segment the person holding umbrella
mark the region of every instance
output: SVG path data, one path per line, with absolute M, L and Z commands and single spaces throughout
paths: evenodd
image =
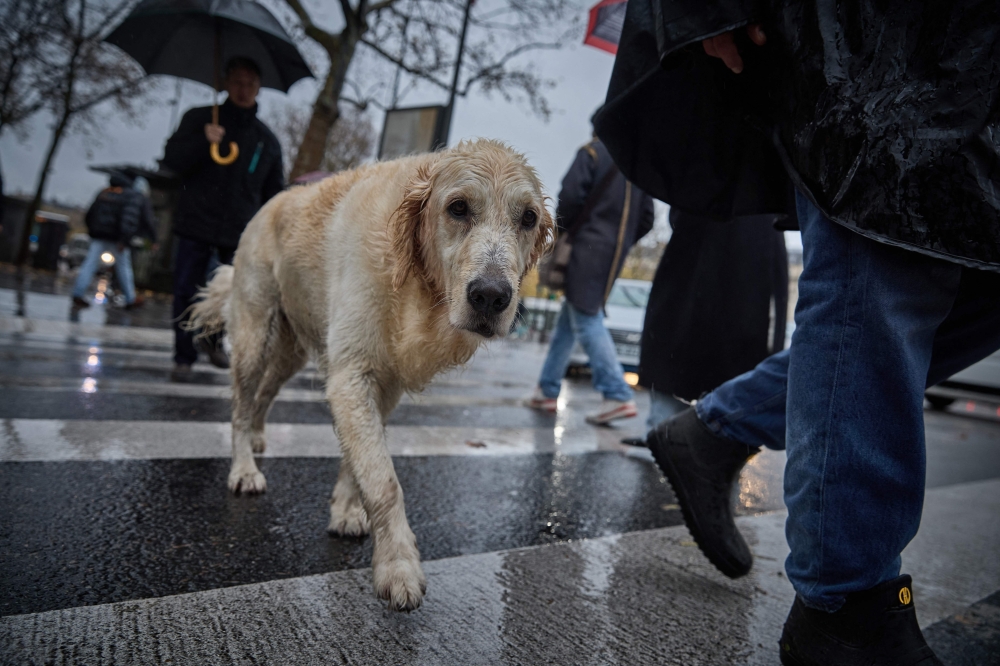
M 173 293 L 173 311 L 175 336 L 174 379 L 182 380 L 189 376 L 199 350 L 206 353 L 216 367 L 228 368 L 228 359 L 218 338 L 205 338 L 195 343 L 192 332 L 183 328 L 183 315 L 206 280 L 206 272 L 214 249 L 221 263 L 230 264 L 244 227 L 264 203 L 284 188 L 281 148 L 277 138 L 257 116 L 256 98 L 260 87 L 260 68 L 249 58 L 234 57 L 225 65 L 224 88 L 228 96 L 218 110 L 218 121 L 214 121 L 212 107 L 194 108 L 185 113 L 177 130 L 166 144 L 162 165 L 181 177 L 180 195 L 174 217 L 174 232 L 177 238 Z M 237 156 L 231 164 L 219 164 L 210 154 L 211 144 L 220 144 L 224 138 L 238 147 L 228 149 Z
M 262 86 L 286 92 L 293 83 L 313 74 L 281 24 L 265 7 L 251 0 L 142 0 L 105 40 L 131 55 L 148 74 L 164 74 L 193 80 L 227 92 L 225 104 L 189 110 L 166 146 L 162 166 L 176 172 L 181 180 L 181 192 L 173 221 L 177 242 L 174 276 L 175 379 L 184 381 L 198 355 L 191 332 L 182 329 L 180 319 L 205 279 L 210 258 L 216 251 L 221 262 L 230 264 L 242 231 L 261 206 L 284 187 L 280 146 L 274 135 L 257 117 L 257 94 Z M 215 366 L 228 367 L 228 360 L 217 339 L 202 341 L 202 346 Z

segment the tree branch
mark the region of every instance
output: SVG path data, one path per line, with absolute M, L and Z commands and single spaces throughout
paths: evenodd
M 367 7 L 365 12 L 366 16 L 368 14 L 376 13 L 384 9 L 388 9 L 398 2 L 400 0 L 381 0 Z
M 562 45 L 558 43 L 532 43 L 519 46 L 506 54 L 497 62 L 482 68 L 467 80 L 465 85 L 462 89 L 461 94 L 463 96 L 467 95 L 474 83 L 487 77 L 504 67 L 513 58 L 527 51 L 544 49 L 547 50 L 556 50 L 560 49 Z
M 309 14 L 298 0 L 285 0 L 286 4 L 295 12 L 301 22 L 306 35 L 321 45 L 331 54 L 336 51 L 339 45 L 339 37 L 320 28 L 314 24 Z M 349 10 L 348 0 L 341 0 L 342 6 L 346 4 Z M 345 14 L 345 22 L 349 22 L 349 16 Z
M 147 75 L 143 75 L 137 79 L 128 81 L 108 90 L 98 94 L 76 105 L 70 107 L 70 114 L 80 114 L 105 101 L 140 86 L 151 78 Z
M 360 14 L 350 5 L 350 0 L 339 0 L 345 20 L 346 28 L 350 30 L 352 29 L 356 29 L 359 23 L 359 18 Z
M 394 56 L 386 52 L 376 44 L 362 37 L 360 43 L 364 44 L 373 50 L 382 57 L 396 65 L 411 75 L 421 78 L 430 82 L 445 90 L 449 90 L 449 85 L 438 80 L 431 75 L 421 70 L 410 67 Z

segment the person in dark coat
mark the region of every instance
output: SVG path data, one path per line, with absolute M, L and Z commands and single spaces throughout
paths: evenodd
M 995 91 L 1000 89 L 1000 15 L 994 2 L 897 0 L 832 4 L 815 0 L 790 0 L 758 3 L 630 0 L 607 102 L 595 119 L 596 129 L 628 178 L 672 205 L 714 217 L 780 212 L 783 196 L 773 175 L 782 170 L 793 180 L 805 255 L 791 347 L 702 397 L 693 408 L 657 426 L 646 440 L 678 496 L 688 526 L 705 555 L 723 572 L 734 577 L 749 571 L 753 557 L 734 523 L 729 498 L 744 462 L 763 446 L 788 450 L 784 481 L 789 553 L 784 569 L 797 594 L 780 640 L 782 664 L 941 664 L 925 642 L 916 619 L 909 576 L 901 575 L 901 552 L 920 527 L 925 472 L 923 395 L 926 388 L 1000 349 L 1000 158 L 995 139 L 1000 133 Z M 736 185 L 755 179 L 747 199 Z
M 752 369 L 769 355 L 784 348 L 788 301 L 788 264 L 783 232 L 775 229 L 775 216 L 767 215 L 739 218 L 724 222 L 670 208 L 671 237 L 653 279 L 645 314 L 640 353 L 639 384 L 650 390 L 650 428 L 687 408 L 689 403 L 724 382 Z
M 181 190 L 173 220 L 173 228 L 176 238 L 173 309 L 175 337 L 175 378 L 184 379 L 198 356 L 192 333 L 182 328 L 182 317 L 198 290 L 206 281 L 206 271 L 214 252 L 221 263 L 230 264 L 244 228 L 264 203 L 284 188 L 284 179 L 280 145 L 276 137 L 257 116 L 256 98 L 260 87 L 260 69 L 251 59 L 236 57 L 226 65 L 224 84 L 228 97 L 219 109 L 219 124 L 212 124 L 212 107 L 194 108 L 185 113 L 178 128 L 166 144 L 162 165 L 177 174 L 181 180 Z M 201 340 L 199 348 L 208 354 L 212 364 L 228 368 L 228 361 L 218 338 Z M 232 164 L 221 165 L 214 162 L 209 152 L 211 142 L 220 143 L 220 153 L 225 153 L 230 142 L 238 144 L 238 157 Z
M 558 397 L 574 345 L 579 340 L 590 361 L 594 386 L 605 398 L 599 411 L 586 417 L 591 424 L 606 424 L 614 420 L 637 416 L 632 389 L 624 380 L 623 368 L 617 358 L 613 341 L 603 322 L 604 304 L 632 246 L 653 227 L 653 199 L 623 177 L 600 140 L 594 139 L 579 150 L 571 167 L 563 179 L 556 214 L 558 233 L 566 233 L 583 214 L 573 238 L 572 253 L 566 270 L 565 296 L 536 392 L 527 402 L 529 407 L 555 413 Z
M 114 256 L 114 268 L 126 301 L 125 309 L 131 309 L 141 304 L 136 295 L 131 257 L 131 242 L 134 237 L 140 236 L 149 237 L 155 244 L 156 238 L 151 205 L 149 198 L 133 187 L 133 179 L 125 174 L 117 172 L 111 174 L 109 186 L 100 192 L 86 214 L 85 220 L 90 238 L 87 255 L 80 267 L 72 294 L 73 307 L 77 309 L 90 307 L 90 301 L 84 297 L 105 253 Z

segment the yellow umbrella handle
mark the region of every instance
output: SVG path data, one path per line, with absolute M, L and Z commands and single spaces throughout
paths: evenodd
M 229 154 L 223 158 L 219 152 L 219 143 L 212 143 L 210 147 L 210 154 L 214 162 L 223 166 L 231 164 L 236 160 L 239 154 L 238 146 L 236 142 L 230 142 L 229 147 Z

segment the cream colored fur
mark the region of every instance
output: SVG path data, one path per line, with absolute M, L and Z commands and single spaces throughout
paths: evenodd
M 326 392 L 344 455 L 330 502 L 330 531 L 342 535 L 372 534 L 374 591 L 394 609 L 407 610 L 420 606 L 426 585 L 414 536 L 406 520 L 403 497 L 385 442 L 385 421 L 405 391 L 421 391 L 441 371 L 465 363 L 487 337 L 504 336 L 514 318 L 520 281 L 550 243 L 553 227 L 538 178 L 523 157 L 500 143 L 480 139 L 446 151 L 370 165 L 279 194 L 264 206 L 244 230 L 232 268 L 218 271 L 192 312 L 192 325 L 215 329 L 223 320 L 232 342 L 233 416 L 233 462 L 227 485 L 233 492 L 262 493 L 267 485 L 252 455 L 265 449 L 264 425 L 269 408 L 281 386 L 313 356 L 326 380 Z M 514 298 L 501 312 L 478 313 L 470 302 L 470 283 L 484 279 L 510 284 Z M 455 215 L 457 201 L 466 202 L 467 216 Z M 538 218 L 532 226 L 525 210 Z

